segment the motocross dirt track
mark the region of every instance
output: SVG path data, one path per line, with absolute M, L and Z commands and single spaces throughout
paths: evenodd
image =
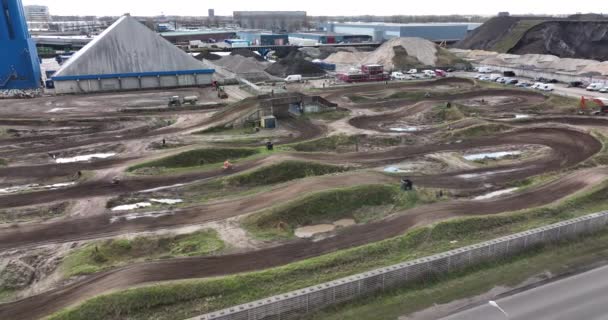
M 214 276 L 263 269 L 397 236 L 412 227 L 454 217 L 491 214 L 534 207 L 551 203 L 598 183 L 608 177 L 608 168 L 590 168 L 566 175 L 554 181 L 513 195 L 492 200 L 456 200 L 418 207 L 401 212 L 381 221 L 350 227 L 332 237 L 317 241 L 293 240 L 277 246 L 244 253 L 207 257 L 181 258 L 135 264 L 86 277 L 66 286 L 17 301 L 0 305 L 0 319 L 35 319 L 102 293 L 153 282 Z M 345 153 L 306 153 L 288 152 L 239 163 L 234 173 L 256 168 L 286 159 L 312 160 L 325 163 L 350 164 L 372 167 L 444 151 L 463 151 L 483 147 L 531 144 L 549 147 L 551 151 L 542 157 L 512 164 L 428 175 L 410 175 L 417 185 L 451 189 L 481 189 L 484 184 L 499 184 L 573 166 L 586 160 L 602 149 L 602 144 L 590 134 L 570 126 L 608 126 L 608 121 L 589 117 L 550 117 L 513 121 L 516 129 L 493 136 L 448 143 L 396 147 L 381 151 Z M 73 217 L 42 223 L 30 223 L 0 228 L 0 248 L 4 250 L 44 244 L 98 238 L 130 232 L 154 230 L 201 223 L 229 218 L 267 208 L 269 203 L 286 201 L 307 190 L 317 191 L 350 185 L 397 182 L 398 178 L 363 170 L 345 174 L 309 178 L 271 189 L 263 194 L 219 201 L 177 210 L 157 216 L 111 222 L 109 216 Z M 0 196 L 0 209 L 96 196 L 120 195 L 175 184 L 205 180 L 225 175 L 220 169 L 167 176 L 131 177 L 116 185 L 110 185 L 105 181 L 93 180 L 62 189 Z M 0 168 L 0 173 L 12 177 L 42 177 L 57 176 L 80 170 L 93 170 L 123 165 L 134 160 L 134 157 L 63 165 L 31 165 Z M 250 109 L 253 103 L 244 101 L 231 108 L 232 113 L 222 112 L 187 127 L 150 130 L 147 126 L 121 132 L 123 141 L 182 133 L 223 122 Z M 350 119 L 350 125 L 383 133 L 380 123 L 418 114 L 440 100 L 425 101 L 414 104 L 396 100 L 381 103 L 387 107 L 398 106 L 397 110 L 377 115 L 360 116 Z M 531 105 L 544 101 L 544 96 L 515 90 L 480 90 L 448 96 L 448 100 L 467 99 L 484 96 L 499 95 L 516 96 L 521 102 L 493 107 L 494 111 L 507 110 L 515 105 Z M 51 151 L 115 140 L 115 131 L 99 133 L 92 138 L 0 152 L 0 156 Z M 323 135 L 326 129 L 308 122 L 290 122 L 292 130 L 300 133 L 289 142 L 308 140 Z M 386 89 L 385 84 L 327 90 L 323 96 L 342 105 L 342 95 L 349 93 L 372 92 Z M 438 83 L 442 85 L 454 84 L 468 88 L 473 85 L 468 80 L 446 79 Z M 390 88 L 424 88 L 430 83 L 419 83 L 405 87 L 391 83 Z M 556 127 L 548 123 L 561 123 L 569 126 Z M 343 105 L 355 109 L 363 107 Z M 365 107 L 378 107 L 377 103 Z

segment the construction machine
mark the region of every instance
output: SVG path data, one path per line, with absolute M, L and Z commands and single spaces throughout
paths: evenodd
M 169 107 L 173 106 L 177 106 L 177 107 L 181 106 L 181 100 L 179 96 L 171 96 L 168 101 L 168 105 Z
M 599 115 L 603 116 L 608 114 L 608 102 L 606 99 L 596 98 L 585 98 L 583 95 L 579 104 L 580 109 L 579 113 L 584 114 L 591 113 L 595 115 Z M 592 102 L 598 107 L 600 107 L 598 109 L 594 111 L 592 110 L 588 110 L 587 102 Z

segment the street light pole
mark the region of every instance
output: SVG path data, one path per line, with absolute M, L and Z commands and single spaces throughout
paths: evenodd
M 499 306 L 497 302 L 493 301 L 489 301 L 488 304 L 493 307 L 498 309 L 499 310 L 505 315 L 506 319 L 509 319 L 509 317 L 508 313 Z

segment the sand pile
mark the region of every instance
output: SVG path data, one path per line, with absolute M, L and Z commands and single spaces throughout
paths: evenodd
M 397 68 L 396 67 L 394 62 L 397 55 L 397 60 L 403 60 L 407 58 L 400 55 L 405 54 L 410 57 L 409 61 L 419 61 L 422 65 L 434 66 L 437 61 L 437 47 L 433 42 L 420 38 L 411 38 L 395 38 L 386 42 L 366 57 L 361 63 L 364 64 L 382 64 L 388 70 Z
M 323 61 L 335 64 L 343 64 L 358 65 L 368 57 L 371 53 L 363 52 L 350 52 L 343 51 L 337 52 L 332 54 Z
M 226 69 L 237 74 L 242 73 L 259 73 L 264 71 L 270 64 L 269 62 L 259 61 L 252 57 L 248 58 L 237 54 L 233 55 L 225 56 L 218 60 L 213 61 L 213 63 Z

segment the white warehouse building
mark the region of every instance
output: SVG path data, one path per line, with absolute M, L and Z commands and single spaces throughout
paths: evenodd
M 147 89 L 211 85 L 214 69 L 208 69 L 199 61 L 166 40 L 130 16 L 125 15 L 75 54 L 52 76 L 57 94 Z

